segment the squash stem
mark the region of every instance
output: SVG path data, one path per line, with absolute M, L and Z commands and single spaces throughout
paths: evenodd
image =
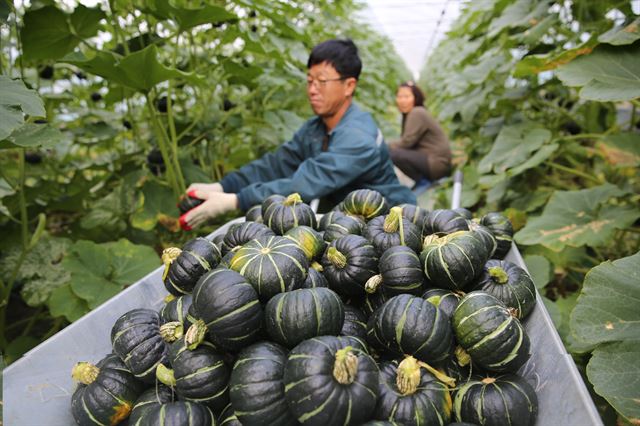
M 420 367 L 424 368 L 436 377 L 440 381 L 446 385 L 450 387 L 455 387 L 455 379 L 432 367 L 428 364 L 420 361 L 417 361 Z
M 327 258 L 332 264 L 338 268 L 342 269 L 346 266 L 347 262 L 346 256 L 339 251 L 336 247 L 332 246 L 327 249 Z
M 323 272 L 323 270 L 324 270 L 322 265 L 316 261 L 313 261 L 310 266 L 312 268 L 318 272 Z
M 94 382 L 99 375 L 100 369 L 96 366 L 88 362 L 77 362 L 73 368 L 71 374 L 73 379 L 83 384 L 88 385 Z
M 371 277 L 366 281 L 365 286 L 365 291 L 370 294 L 371 294 L 375 293 L 383 282 L 382 276 L 383 275 L 379 274 Z
M 291 206 L 297 204 L 302 203 L 302 199 L 298 193 L 293 193 L 286 197 L 287 198 L 283 201 L 283 205 L 287 206 Z
M 156 377 L 159 381 L 167 386 L 171 387 L 175 387 L 176 381 L 173 370 L 168 368 L 164 364 L 160 363 L 156 369 Z
M 182 251 L 180 248 L 174 247 L 170 247 L 163 250 L 161 258 L 165 268 L 163 272 L 162 278 L 163 282 L 164 282 L 168 274 L 170 266 L 175 259 L 179 256 Z
M 384 221 L 383 228 L 386 233 L 392 233 L 397 232 L 400 226 L 400 223 L 402 219 L 402 208 L 397 206 L 393 207 L 387 215 Z
M 352 352 L 353 348 L 350 345 L 336 352 L 333 373 L 334 378 L 341 384 L 346 385 L 350 384 L 354 382 L 357 374 L 359 361 L 356 355 Z
M 508 281 L 508 275 L 504 269 L 502 267 L 498 266 L 493 266 L 495 267 L 490 267 L 488 270 L 490 276 L 493 281 L 498 284 L 506 284 Z
M 471 361 L 471 357 L 470 356 L 461 346 L 457 346 L 455 349 L 454 354 L 457 362 L 460 366 L 464 366 L 468 365 Z
M 407 356 L 398 366 L 397 370 L 396 383 L 398 389 L 403 396 L 412 395 L 416 391 L 421 379 L 419 362 L 413 356 Z
M 197 348 L 204 340 L 207 329 L 205 322 L 201 318 L 194 323 L 190 326 L 185 335 L 185 344 L 189 350 L 193 350 Z
M 169 343 L 173 342 L 182 337 L 184 332 L 183 324 L 178 321 L 174 321 L 163 324 L 160 328 L 160 334 L 165 341 Z

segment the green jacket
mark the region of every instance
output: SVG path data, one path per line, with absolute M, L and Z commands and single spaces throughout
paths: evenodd
M 325 198 L 328 203 L 334 205 L 343 200 L 350 191 L 363 188 L 376 190 L 383 194 L 391 206 L 405 203 L 416 204 L 416 198 L 409 188 L 400 184 L 396 177 L 387 147 L 371 115 L 352 103 L 339 123 L 329 135 L 328 151 L 322 151 L 323 139 L 326 134 L 325 125 L 318 116 L 307 121 L 295 134 L 293 139 L 283 144 L 274 152 L 266 154 L 262 157 L 225 176 L 220 182 L 225 192 L 237 193 L 241 209 L 246 210 L 253 205 L 261 203 L 267 196 L 274 194 L 288 195 L 297 192 L 306 203 L 315 198 Z

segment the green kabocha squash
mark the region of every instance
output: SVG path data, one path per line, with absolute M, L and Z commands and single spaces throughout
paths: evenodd
M 339 294 L 346 296 L 360 296 L 365 294 L 365 282 L 378 272 L 378 257 L 372 244 L 362 236 L 354 235 L 347 235 L 331 242 L 322 259 L 323 272 L 329 283 L 331 288 Z
M 240 274 L 232 270 L 222 268 L 218 268 L 204 275 L 195 287 L 193 294 L 194 313 L 198 321 L 189 329 L 187 343 L 190 347 L 194 347 L 204 340 L 204 336 L 207 331 L 211 340 L 217 347 L 227 351 L 236 352 L 261 338 L 261 334 L 264 318 L 263 309 L 256 291 L 252 285 Z
M 327 335 L 338 335 L 342 329 L 344 321 L 344 309 L 342 301 L 335 292 L 327 288 L 312 288 L 308 289 L 300 289 L 279 294 L 270 299 L 265 308 L 266 330 L 273 341 L 290 348 L 307 339 L 318 336 Z
M 305 254 L 309 262 L 316 260 L 320 260 L 324 252 L 326 245 L 322 235 L 309 226 L 297 226 L 287 231 L 284 235 L 284 237 L 290 239 L 298 244 Z
M 134 406 L 128 419 L 128 426 L 137 426 L 140 420 L 145 413 L 154 407 L 177 400 L 177 397 L 171 388 L 161 383 L 157 383 L 142 393 L 136 401 Z
M 361 307 L 364 313 L 369 317 L 381 306 L 392 297 L 386 293 L 384 285 L 380 287 L 380 288 L 373 293 L 367 293 L 365 299 L 362 304 Z
M 85 362 L 80 362 L 75 365 L 72 371 L 72 377 L 79 383 L 71 398 L 72 415 L 79 426 L 89 425 L 116 425 L 129 416 L 135 402 L 144 389 L 144 385 L 138 381 L 116 354 L 109 354 L 95 365 Z
M 188 329 L 189 327 L 195 320 L 189 313 L 192 302 L 192 294 L 187 294 L 182 296 L 177 297 L 170 295 L 165 298 L 166 303 L 159 312 L 161 323 L 162 324 L 173 322 L 178 322 L 182 324 L 184 330 Z
M 245 220 L 248 221 L 259 223 L 263 223 L 262 212 L 262 208 L 261 204 L 260 204 L 252 206 L 248 209 L 245 215 Z
M 270 228 L 263 224 L 254 222 L 243 222 L 241 223 L 233 224 L 224 236 L 221 248 L 222 254 L 225 255 L 231 251 L 235 252 L 243 245 L 256 238 L 263 236 L 272 236 L 276 234 Z
M 437 209 L 428 213 L 427 217 L 424 223 L 423 233 L 425 236 L 434 234 L 439 236 L 443 236 L 458 231 L 468 230 L 467 218 L 456 211 L 445 209 Z
M 288 352 L 284 347 L 272 342 L 260 342 L 243 349 L 240 353 L 234 365 L 229 383 L 231 403 L 238 419 L 243 426 L 262 425 L 268 425 L 281 426 L 298 424 L 296 420 L 289 410 L 285 397 L 285 387 L 283 379 Z
M 494 296 L 501 301 L 508 308 L 512 309 L 518 319 L 524 319 L 530 314 L 536 303 L 536 289 L 532 279 L 526 270 L 511 262 L 502 260 L 490 259 L 485 265 L 480 277 L 473 287 L 473 290 L 482 290 Z
M 487 227 L 474 220 L 468 220 L 468 224 L 469 230 L 474 232 L 475 234 L 484 244 L 490 257 L 494 254 L 498 247 L 498 243 L 492 231 Z
M 218 265 L 219 268 L 224 268 L 231 269 L 231 262 L 236 252 L 234 251 L 230 251 L 222 257 L 219 264 Z M 239 246 L 238 251 L 240 248 Z
M 371 420 L 367 422 L 362 424 L 361 426 L 404 426 L 395 422 L 378 420 Z
M 361 235 L 366 223 L 361 217 L 344 215 L 344 216 L 337 218 L 325 228 L 323 236 L 324 241 L 329 243 L 337 239 L 346 235 Z
M 473 217 L 473 213 L 469 210 L 465 208 L 461 208 L 462 207 L 453 209 L 451 209 L 455 212 L 469 220 L 471 220 Z
M 535 426 L 538 410 L 538 401 L 535 391 L 528 382 L 521 377 L 514 374 L 505 374 L 494 377 L 479 378 L 468 382 L 460 387 L 456 394 L 454 401 L 454 409 L 456 420 L 468 422 L 485 426 Z
M 317 228 L 317 220 L 315 214 L 309 205 L 303 202 L 299 194 L 295 193 L 281 199 L 273 199 L 265 206 L 264 202 L 262 208 L 263 222 L 273 230 L 278 235 L 283 235 L 292 228 L 299 226 L 309 226 L 314 229 Z
M 215 415 L 207 406 L 198 403 L 186 401 L 178 401 L 160 405 L 152 408 L 143 415 L 139 422 L 139 426 L 217 426 Z
M 488 254 L 484 245 L 474 233 L 469 231 L 459 231 L 442 237 L 428 236 L 425 240 L 425 244 L 420 256 L 428 285 L 458 291 L 466 289 L 471 282 L 480 275 L 482 268 L 488 259 Z
M 309 266 L 306 256 L 296 243 L 286 238 L 277 236 L 261 237 L 251 241 L 238 250 L 231 261 L 230 268 L 242 274 L 254 287 L 263 303 L 267 301 L 276 294 L 300 288 L 305 281 Z
M 160 364 L 156 372 L 157 379 L 165 385 L 173 387 L 181 400 L 200 403 L 207 406 L 217 413 L 221 412 L 229 402 L 228 385 L 231 370 L 225 362 L 224 356 L 218 352 L 212 344 L 206 341 L 201 343 L 198 347 L 191 351 L 182 339 L 171 344 L 169 357 L 172 370 Z
M 372 276 L 365 285 L 365 288 L 368 293 L 373 293 L 382 289 L 389 296 L 393 296 L 405 293 L 417 295 L 422 293 L 422 289 L 424 278 L 420 260 L 415 251 L 408 247 L 404 246 L 393 246 L 384 251 L 379 261 L 379 268 L 380 274 Z
M 509 251 L 512 244 L 514 231 L 511 221 L 505 216 L 497 212 L 490 212 L 483 216 L 480 221 L 480 224 L 487 227 L 494 235 L 497 241 L 497 248 L 493 255 L 494 258 L 503 259 Z
M 157 311 L 139 308 L 129 311 L 118 318 L 111 330 L 111 341 L 114 352 L 120 357 L 135 376 L 146 382 L 151 383 L 155 382 L 155 371 L 157 366 L 167 360 L 168 350 L 168 343 L 164 339 L 171 340 L 182 336 L 182 324 L 176 323 L 169 323 L 161 325 L 161 320 Z
M 340 209 L 345 213 L 351 215 L 360 216 L 366 221 L 378 216 L 387 214 L 389 210 L 389 206 L 384 196 L 377 191 L 368 189 L 361 189 L 350 192 L 340 204 Z
M 416 252 L 420 251 L 422 241 L 420 229 L 418 227 L 402 216 L 402 207 L 393 207 L 387 215 L 374 218 L 369 221 L 362 232 L 363 236 L 372 242 L 378 254 L 380 255 L 389 248 L 395 246 L 406 246 Z
M 318 231 L 325 231 L 328 225 L 329 225 L 339 218 L 347 215 L 339 210 L 333 210 L 324 214 L 323 214 L 319 221 L 318 226 Z
M 301 288 L 312 288 L 323 287 L 328 288 L 329 284 L 327 280 L 321 271 L 323 270 L 322 265 L 314 261 L 310 267 L 309 266 L 307 277 Z
M 181 214 L 183 214 L 194 208 L 198 206 L 204 202 L 204 200 L 186 195 L 180 199 L 177 206 Z
M 407 294 L 402 294 L 393 297 L 386 302 L 374 313 L 375 321 L 367 325 L 374 328 L 373 332 L 386 349 L 398 355 L 406 354 L 411 355 L 424 362 L 436 362 L 445 359 L 452 350 L 453 346 L 453 338 L 449 318 L 438 308 L 421 298 Z
M 471 358 L 473 363 L 486 370 L 496 372 L 516 372 L 530 357 L 530 344 L 529 339 L 519 320 L 513 316 L 500 300 L 483 291 L 473 291 L 463 297 L 454 313 L 452 324 L 458 342 Z
M 434 425 L 447 426 L 451 417 L 452 402 L 448 386 L 438 379 L 445 380 L 452 386 L 455 382 L 443 374 L 409 356 L 400 361 L 384 362 L 380 365 L 380 394 L 374 415 L 376 419 L 393 421 L 406 426 Z
M 379 390 L 378 386 L 379 372 L 375 361 L 366 351 L 359 340 L 351 337 L 323 336 L 303 341 L 289 353 L 284 372 L 285 396 L 290 410 L 301 424 L 314 426 L 341 425 L 357 425 L 370 419 L 376 404 Z
M 422 298 L 433 304 L 446 314 L 450 318 L 452 318 L 462 296 L 462 294 L 457 293 L 447 290 L 434 288 L 426 290 L 423 294 Z
M 180 249 L 174 247 L 163 250 L 162 259 L 165 266 L 165 270 L 163 276 L 164 285 L 168 292 L 176 296 L 190 293 L 200 277 L 206 272 L 215 268 L 220 261 L 221 255 L 218 247 L 213 243 L 205 238 L 199 237 L 189 241 Z
M 354 306 L 348 304 L 344 304 L 344 310 L 345 314 L 343 326 L 340 335 L 345 336 L 352 336 L 357 337 L 364 341 L 367 339 L 367 317 L 362 310 Z
M 429 211 L 423 208 L 410 204 L 402 204 L 398 207 L 402 207 L 402 215 L 408 220 L 417 226 L 420 232 L 423 237 L 425 236 L 423 233 L 424 223 L 429 213 Z
M 243 426 L 238 419 L 233 408 L 232 404 L 230 403 L 225 408 L 219 416 L 218 419 L 218 426 Z

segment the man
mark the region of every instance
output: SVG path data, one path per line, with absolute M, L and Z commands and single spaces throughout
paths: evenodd
M 253 205 L 260 203 L 269 195 L 299 193 L 302 199 L 308 202 L 315 198 L 322 198 L 334 206 L 353 190 L 365 188 L 379 191 L 385 196 L 390 204 L 416 203 L 415 195 L 406 187 L 400 184 L 396 178 L 386 145 L 372 117 L 353 103 L 353 97 L 362 66 L 355 44 L 350 40 L 328 40 L 314 47 L 308 60 L 307 93 L 312 108 L 316 116 L 305 123 L 295 134 L 292 140 L 283 144 L 274 153 L 269 153 L 234 172 L 228 174 L 218 183 L 207 184 L 197 183 L 189 186 L 188 194 L 205 200 L 201 205 L 184 214 L 179 220 L 185 229 L 197 227 L 209 219 L 238 208 L 245 211 Z

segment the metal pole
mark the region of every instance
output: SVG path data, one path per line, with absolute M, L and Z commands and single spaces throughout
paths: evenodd
M 463 175 L 462 171 L 459 170 L 454 173 L 453 181 L 454 181 L 452 193 L 451 209 L 455 209 L 460 207 L 462 187 Z

